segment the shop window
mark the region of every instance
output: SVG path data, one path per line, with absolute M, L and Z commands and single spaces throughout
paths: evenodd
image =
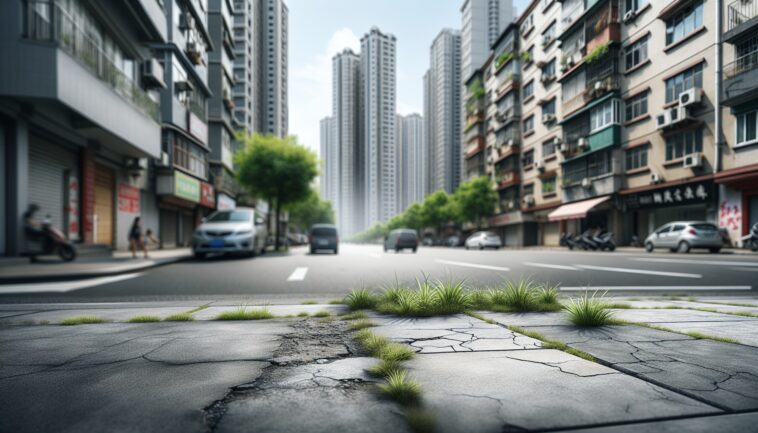
M 702 77 L 702 64 L 700 64 L 666 80 L 666 103 L 672 102 L 678 99 L 681 93 L 692 88 L 702 88 L 703 84 Z
M 736 115 L 736 146 L 740 146 L 758 143 L 758 111 L 751 111 Z
M 625 49 L 625 64 L 626 70 L 630 70 L 648 59 L 648 52 L 647 48 L 648 42 L 648 35 L 638 41 L 632 44 Z
M 648 145 L 630 149 L 626 151 L 626 170 L 633 170 L 643 168 L 648 166 Z
M 625 104 L 625 121 L 628 122 L 632 120 L 636 119 L 647 114 L 648 112 L 648 92 L 643 93 L 635 96 L 627 100 Z
M 693 153 L 702 152 L 703 144 L 703 132 L 702 128 L 697 128 L 672 135 L 666 138 L 666 161 L 676 160 Z
M 704 5 L 702 0 L 699 0 L 683 8 L 666 21 L 666 46 L 683 39 L 703 26 L 703 21 Z

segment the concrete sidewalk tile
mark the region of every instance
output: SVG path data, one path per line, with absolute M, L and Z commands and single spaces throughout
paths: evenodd
M 493 320 L 502 325 L 507 326 L 516 326 L 520 327 L 537 326 L 546 326 L 567 325 L 571 324 L 564 312 L 539 312 L 509 313 L 496 313 L 485 311 L 477 312 L 484 317 Z
M 188 308 L 182 307 L 152 308 L 148 307 L 141 308 L 130 308 L 116 309 L 110 308 L 104 309 L 100 308 L 82 309 L 68 309 L 36 312 L 20 316 L 0 316 L 0 324 L 24 324 L 32 322 L 56 324 L 65 319 L 76 316 L 95 316 L 100 317 L 108 321 L 121 322 L 126 322 L 132 317 L 144 315 L 155 316 L 162 319 L 170 315 L 180 313 L 188 310 Z
M 420 355 L 408 363 L 410 373 L 423 387 L 423 403 L 436 415 L 439 432 L 493 432 L 564 428 L 591 424 L 650 419 L 654 418 L 719 412 L 715 408 L 649 383 L 559 351 L 544 350 L 488 353 L 455 353 Z
M 621 320 L 636 322 L 654 323 L 673 322 L 693 322 L 716 321 L 734 322 L 739 321 L 749 321 L 758 322 L 758 318 L 719 313 L 715 313 L 702 311 L 681 309 L 665 309 L 647 310 L 622 309 L 618 310 L 614 310 L 614 317 Z
M 326 311 L 335 316 L 343 312 L 349 311 L 347 307 L 343 305 L 338 305 L 324 304 L 322 305 L 251 305 L 221 306 L 213 306 L 194 313 L 193 316 L 196 320 L 213 320 L 222 313 L 226 312 L 235 311 L 243 306 L 248 310 L 259 310 L 265 308 L 275 316 L 280 316 L 297 315 L 300 313 L 307 313 L 311 315 L 318 312 Z
M 751 321 L 729 322 L 720 321 L 718 322 L 669 322 L 656 323 L 655 325 L 664 327 L 680 332 L 696 332 L 711 336 L 735 339 L 741 344 L 758 347 L 758 323 Z
M 743 414 L 729 414 L 714 416 L 710 416 L 632 424 L 599 427 L 575 430 L 571 430 L 572 433 L 679 433 L 683 432 L 694 433 L 742 433 L 753 431 L 758 423 L 758 413 L 745 413 Z

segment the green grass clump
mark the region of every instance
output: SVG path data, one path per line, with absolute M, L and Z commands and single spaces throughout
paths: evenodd
M 612 323 L 612 312 L 607 309 L 608 304 L 602 295 L 598 297 L 596 292 L 591 296 L 587 292 L 579 298 L 571 298 L 564 307 L 568 315 L 571 322 L 578 326 L 600 326 L 607 325 Z
M 328 303 L 328 304 L 333 305 L 343 305 L 344 303 L 344 301 L 342 300 L 336 299 L 334 300 L 330 300 Z
M 65 319 L 59 322 L 59 325 L 66 326 L 72 326 L 86 324 L 97 324 L 109 322 L 107 320 L 101 317 L 95 316 L 74 316 Z
M 348 321 L 355 320 L 368 319 L 368 315 L 365 312 L 361 311 L 356 311 L 352 312 L 343 314 L 340 314 L 341 319 L 344 320 Z
M 468 294 L 462 281 L 453 281 L 445 282 L 439 281 L 431 282 L 426 278 L 422 280 L 417 280 L 415 289 L 397 286 L 385 290 L 375 308 L 380 312 L 387 314 L 393 314 L 405 316 L 427 316 L 455 314 L 465 312 L 471 305 Z
M 472 308 L 502 312 L 554 311 L 562 310 L 562 306 L 558 300 L 558 285 L 539 284 L 530 279 L 522 279 L 515 282 L 505 280 L 502 286 L 473 292 L 470 296 Z
M 392 361 L 380 360 L 381 361 L 368 369 L 369 373 L 377 376 L 384 377 L 388 376 L 394 372 L 402 369 L 399 362 Z
M 410 360 L 415 356 L 415 352 L 411 349 L 408 346 L 396 343 L 389 343 L 380 348 L 377 353 L 376 356 L 385 361 L 392 362 L 400 362 Z
M 308 300 L 303 302 L 302 301 L 302 305 L 316 305 L 317 303 L 317 301 L 312 300 Z
M 413 432 L 418 433 L 430 433 L 436 431 L 436 422 L 432 413 L 427 410 L 416 408 L 408 408 L 406 411 L 406 421 Z
M 330 312 L 325 310 L 320 310 L 322 311 L 318 311 L 312 315 L 314 316 L 312 317 L 320 318 L 324 318 L 332 316 Z
M 726 343 L 739 344 L 738 340 L 731 338 L 716 336 L 709 335 L 698 332 L 685 332 L 685 334 L 696 339 L 707 339 Z
M 363 347 L 374 356 L 378 355 L 379 351 L 385 346 L 391 342 L 386 337 L 380 336 L 374 333 L 369 329 L 362 329 L 356 333 L 355 337 L 358 342 Z
M 361 319 L 354 321 L 350 324 L 349 329 L 356 331 L 376 326 L 374 323 L 367 319 Z
M 179 313 L 171 315 L 165 318 L 164 321 L 176 322 L 183 321 L 193 321 L 195 320 L 191 312 L 181 312 L 183 313 Z
M 370 309 L 375 307 L 377 300 L 375 295 L 369 290 L 365 288 L 361 288 L 350 292 L 345 298 L 343 302 L 352 310 Z
M 546 349 L 554 349 L 562 351 L 586 360 L 594 362 L 595 358 L 588 353 L 571 347 L 560 341 L 548 339 L 539 333 L 535 331 L 528 330 L 517 326 L 507 326 L 508 329 L 512 331 L 543 342 L 542 347 Z
M 248 310 L 246 306 L 242 306 L 235 309 L 235 310 L 224 312 L 218 315 L 215 320 L 225 321 L 248 320 L 258 320 L 271 319 L 275 317 L 269 310 L 267 306 L 265 306 L 259 309 L 250 309 Z
M 128 323 L 145 323 L 158 322 L 162 319 L 156 316 L 144 315 L 139 315 L 133 317 L 128 320 Z
M 407 405 L 415 403 L 419 400 L 421 393 L 421 386 L 415 381 L 408 378 L 406 371 L 402 370 L 397 370 L 389 374 L 386 379 L 386 383 L 380 384 L 379 389 L 400 404 Z
M 606 305 L 606 308 L 611 309 L 633 309 L 634 307 L 628 304 L 620 303 L 610 303 Z
M 309 313 L 305 312 L 301 312 L 297 314 L 297 317 L 308 317 L 309 315 Z

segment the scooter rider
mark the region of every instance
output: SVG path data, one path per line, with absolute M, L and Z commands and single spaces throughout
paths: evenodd
M 30 204 L 27 210 L 23 215 L 24 229 L 27 239 L 35 241 L 39 241 L 41 240 L 44 242 L 43 249 L 47 249 L 49 246 L 49 240 L 45 231 L 36 219 L 36 214 L 39 210 L 39 206 L 35 204 Z

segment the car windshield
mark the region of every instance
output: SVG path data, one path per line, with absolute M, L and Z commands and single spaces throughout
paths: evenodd
M 332 228 L 314 228 L 312 231 L 312 235 L 315 236 L 321 237 L 328 236 L 336 236 L 336 230 Z
M 703 223 L 701 224 L 694 224 L 691 226 L 697 230 L 706 231 L 716 231 L 717 229 L 716 225 Z
M 491 232 L 487 232 L 484 234 L 488 237 L 497 237 L 497 235 L 495 233 Z
M 416 239 L 416 235 L 414 233 L 408 232 L 404 232 L 400 234 L 400 238 L 404 240 L 414 240 Z
M 213 214 L 206 219 L 207 222 L 246 222 L 251 220 L 252 212 L 248 211 L 220 211 Z

